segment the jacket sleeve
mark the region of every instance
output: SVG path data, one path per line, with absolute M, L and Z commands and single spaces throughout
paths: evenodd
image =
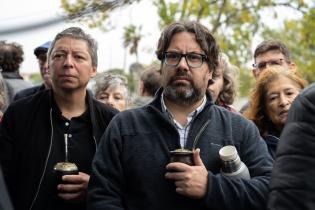
M 0 161 L 2 166 L 4 178 L 7 183 L 9 189 L 13 189 L 9 186 L 11 186 L 10 179 L 14 181 L 14 166 L 18 164 L 14 162 L 14 140 L 13 142 L 15 132 L 14 131 L 14 125 L 13 121 L 17 119 L 13 116 L 14 112 L 14 109 L 13 111 L 10 105 L 3 116 L 2 121 L 0 125 Z
M 12 204 L 11 202 L 7 191 L 5 181 L 4 183 L 1 167 L 0 165 L 0 209 L 11 210 L 13 210 Z
M 124 183 L 123 172 L 120 159 L 119 159 L 121 152 L 121 137 L 119 129 L 117 124 L 114 118 L 109 125 L 106 130 L 102 137 L 97 151 L 92 164 L 92 171 L 90 179 L 88 188 L 87 205 L 87 209 L 91 209 L 96 210 L 100 209 L 117 210 L 123 210 L 122 195 Z
M 252 122 L 245 121 L 244 125 L 243 134 L 243 140 L 238 149 L 241 160 L 247 165 L 251 176 L 251 180 L 241 179 L 233 179 L 217 173 L 216 175 L 209 171 L 208 178 L 208 189 L 204 201 L 207 208 L 208 209 L 237 210 L 242 210 L 246 209 L 255 210 L 265 209 L 266 205 L 266 199 L 268 192 L 268 188 L 269 180 L 272 168 L 272 160 L 268 152 L 267 147 L 263 139 L 260 137 L 259 132 Z

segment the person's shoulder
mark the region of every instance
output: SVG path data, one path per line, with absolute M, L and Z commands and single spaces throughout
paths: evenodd
M 228 110 L 227 108 L 217 105 L 212 105 L 211 108 L 217 112 L 221 114 L 220 115 L 233 117 L 234 118 L 244 118 L 239 112 L 235 111 Z
M 26 97 L 20 99 L 12 102 L 8 107 L 5 113 L 9 113 L 17 116 L 18 117 L 22 115 L 20 114 L 27 115 L 35 112 L 39 113 L 39 110 L 45 109 L 50 106 L 49 105 L 49 95 L 47 91 L 43 91 L 36 94 Z
M 312 84 L 306 88 L 300 93 L 300 97 L 304 98 L 303 97 L 307 98 L 312 101 L 314 102 L 315 100 L 315 83 Z
M 24 88 L 24 89 L 26 88 L 33 87 L 33 84 L 30 82 L 23 79 L 15 78 L 8 78 L 4 79 L 6 83 L 6 85 L 8 85 L 15 89 Z
M 30 96 L 36 93 L 41 89 L 41 85 L 37 85 L 32 87 L 31 87 L 18 91 L 15 95 L 13 100 L 16 101 L 14 100 L 18 100 L 22 98 Z
M 48 98 L 49 96 L 48 90 L 43 90 L 45 91 L 38 92 L 25 97 L 20 98 L 19 100 L 14 101 L 9 105 L 22 106 L 26 106 L 27 104 L 40 103 L 44 102 L 43 98 Z
M 147 111 L 147 105 L 146 105 L 139 107 L 135 107 L 129 108 L 121 112 L 121 113 L 125 113 L 123 114 L 127 116 L 134 115 L 138 115 Z
M 151 115 L 150 114 L 148 111 L 148 107 L 146 106 L 141 106 L 143 107 L 131 108 L 127 109 L 118 113 L 115 117 L 116 118 L 120 119 L 118 120 L 127 121 L 125 120 L 132 121 L 137 121 L 142 118 L 147 118 Z
M 97 111 L 98 112 L 102 113 L 102 115 L 108 117 L 112 118 L 114 116 L 120 112 L 116 109 L 95 99 L 94 97 L 92 101 L 94 107 Z
M 255 127 L 254 123 L 251 121 L 247 119 L 241 114 L 237 112 L 234 112 L 230 111 L 223 107 L 217 105 L 213 105 L 212 108 L 215 111 L 211 113 L 211 114 L 215 120 L 221 120 L 225 122 L 223 123 L 229 124 L 233 127 L 238 128 L 251 127 Z
M 313 123 L 314 119 L 313 121 L 315 114 L 315 83 L 313 83 L 313 84 L 303 90 L 296 98 L 292 104 L 290 108 L 288 117 L 287 122 L 296 121 L 303 121 L 307 120 L 307 121 L 311 120 Z

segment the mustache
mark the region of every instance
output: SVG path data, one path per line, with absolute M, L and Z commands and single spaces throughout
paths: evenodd
M 179 79 L 183 79 L 187 80 L 191 82 L 192 80 L 191 76 L 185 72 L 183 71 L 178 71 L 170 80 L 170 82 L 172 82 Z

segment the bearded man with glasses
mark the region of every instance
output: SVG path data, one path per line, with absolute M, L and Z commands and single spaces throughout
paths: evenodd
M 239 115 L 214 105 L 210 95 L 207 91 L 208 84 L 217 70 L 219 49 L 213 36 L 206 27 L 197 22 L 172 23 L 163 31 L 158 43 L 157 56 L 161 62 L 162 86 L 155 95 L 152 102 L 140 108 L 127 110 L 118 114 L 111 122 L 103 136 L 93 163 L 88 193 L 88 209 L 92 210 L 110 209 L 121 210 L 125 209 L 134 210 L 172 210 L 176 209 L 185 210 L 202 210 L 209 209 L 224 210 L 249 209 L 253 210 L 264 209 L 272 163 L 265 143 L 261 138 L 258 131 L 254 124 Z M 228 178 L 220 173 L 221 163 L 219 156 L 219 149 L 226 145 L 235 145 L 243 162 L 248 166 L 252 178 L 249 180 Z M 176 150 L 189 151 L 193 160 L 191 165 L 184 163 L 170 160 L 171 152 Z

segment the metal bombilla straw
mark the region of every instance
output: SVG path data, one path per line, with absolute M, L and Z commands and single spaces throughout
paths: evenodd
M 68 135 L 66 134 L 64 134 L 65 146 L 65 162 L 68 162 Z
M 210 120 L 207 120 L 207 121 L 200 130 L 196 136 L 193 143 L 192 150 L 193 151 L 195 150 L 200 137 L 201 137 L 201 135 L 206 128 L 210 122 Z
M 62 180 L 62 176 L 67 175 L 75 175 L 79 174 L 79 171 L 77 166 L 76 165 L 76 164 L 68 162 L 68 134 L 64 134 L 65 148 L 65 162 L 59 162 L 54 166 L 54 170 L 56 174 L 57 182 L 58 183 L 66 183 Z

